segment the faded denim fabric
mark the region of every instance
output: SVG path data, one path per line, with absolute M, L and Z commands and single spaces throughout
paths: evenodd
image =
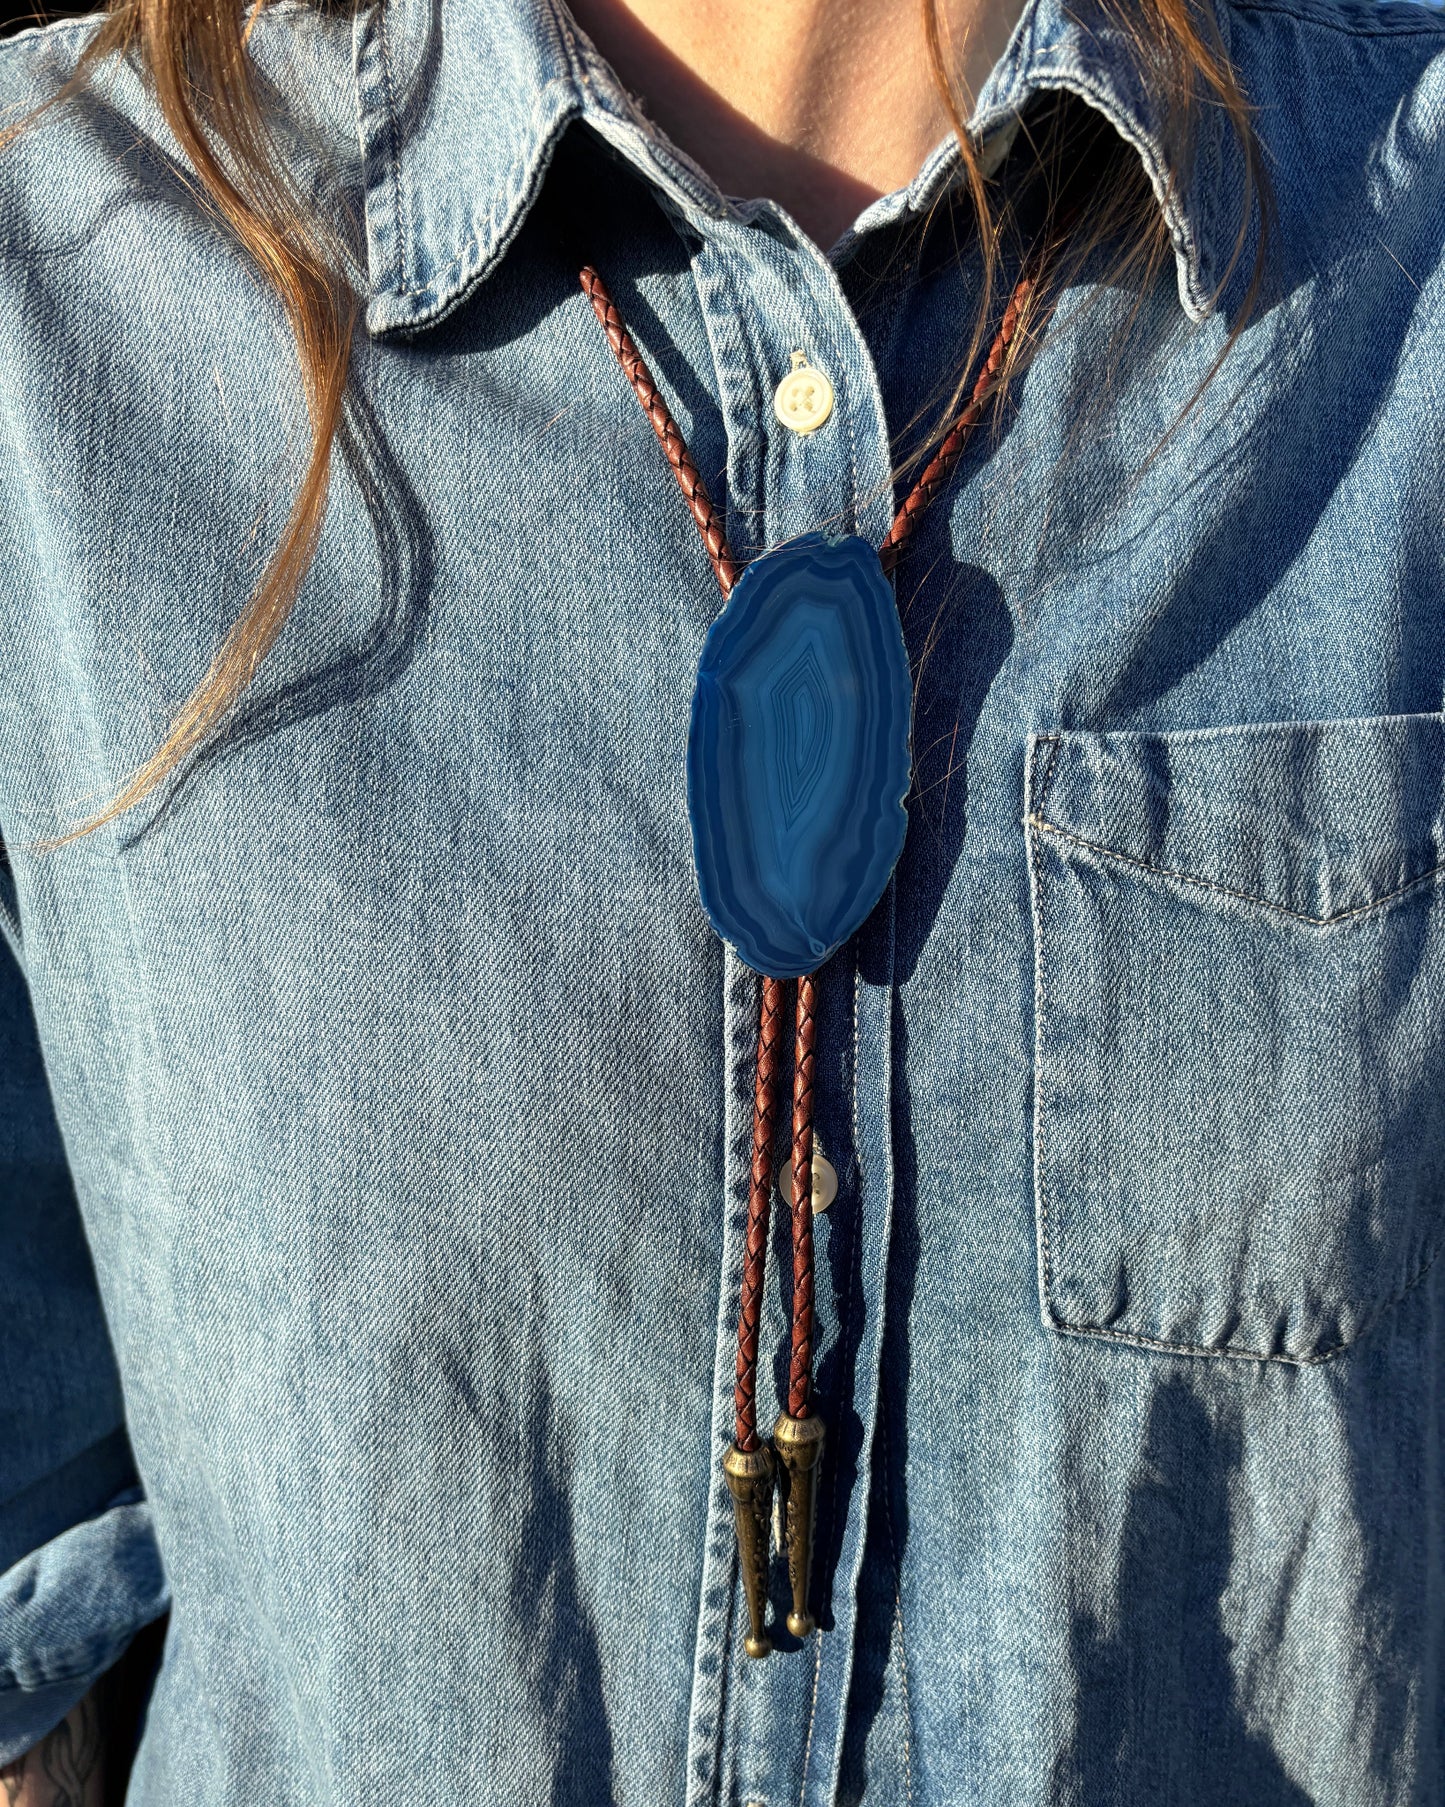
M 921 444 L 962 359 L 979 277 L 948 147 L 823 255 L 770 203 L 731 203 L 660 137 L 551 0 L 396 0 L 351 18 L 280 1 L 252 34 L 296 178 L 334 226 L 363 300 L 351 423 L 317 560 L 292 619 L 218 746 L 125 820 L 52 853 L 35 847 L 114 793 L 206 670 L 273 543 L 306 439 L 281 312 L 202 206 L 134 71 L 117 67 L 0 157 L 0 800 L 8 961 L 0 1027 L 0 1757 L 37 1740 L 168 1600 L 172 1618 L 130 1799 L 141 1807 L 869 1802 L 870 1807 L 1414 1807 L 1445 1794 L 1445 622 L 1445 18 L 1411 6 L 1219 0 L 1218 23 L 1257 107 L 1278 220 L 1267 292 L 1232 349 L 1253 246 L 1232 266 L 1244 169 L 1216 108 L 1184 169 L 1101 2 L 1033 0 L 978 105 L 985 140 L 1052 89 L 1102 108 L 1153 175 L 1176 257 L 1146 295 L 1075 285 L 997 433 L 980 435 L 897 576 L 917 695 L 909 845 L 884 904 L 821 975 L 820 1136 L 843 1184 L 819 1226 L 821 1635 L 749 1661 L 720 1454 L 729 1440 L 757 987 L 707 930 L 692 877 L 682 762 L 694 665 L 719 597 L 690 518 L 575 280 L 582 255 L 603 269 L 747 555 L 818 527 L 883 537 L 895 455 Z M 54 92 L 92 26 L 33 31 L 0 49 L 5 108 Z M 770 409 L 795 349 L 833 380 L 833 419 L 799 438 Z M 786 1285 L 774 1261 L 763 1333 L 763 1411 L 784 1371 Z M 1132 350 L 1109 350 L 1137 298 Z

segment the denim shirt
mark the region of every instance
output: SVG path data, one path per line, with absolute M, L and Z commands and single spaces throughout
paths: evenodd
M 921 1807 L 1405 1807 L 1445 1792 L 1445 629 L 1445 18 L 1346 0 L 1218 0 L 1218 28 L 1254 102 L 1276 214 L 1266 291 L 1235 343 L 1257 231 L 1238 145 L 1211 106 L 1185 162 L 1103 0 L 1033 0 L 977 103 L 981 143 L 1053 89 L 1100 108 L 1148 168 L 1174 254 L 1143 294 L 1075 282 L 997 428 L 979 435 L 896 577 L 916 691 L 910 836 L 884 902 L 819 977 L 818 1131 L 841 1188 L 817 1222 L 818 1408 L 830 1427 L 818 1516 L 817 1634 L 749 1659 L 726 1483 L 758 985 L 707 928 L 693 878 L 682 764 L 695 665 L 720 599 L 690 518 L 576 280 L 581 256 L 603 270 L 746 556 L 821 526 L 883 538 L 898 456 L 925 439 L 964 357 L 980 279 L 949 147 L 822 253 L 775 204 L 729 200 L 658 132 L 552 0 L 398 0 L 351 15 L 278 1 L 251 35 L 281 145 L 361 295 L 352 414 L 316 561 L 282 637 L 215 745 L 122 821 L 46 852 L 150 754 L 244 605 L 295 488 L 307 423 L 281 309 L 203 205 L 135 70 L 117 64 L 0 156 L 0 825 L 8 850 L 0 1050 L 0 1760 L 28 1748 L 169 1603 L 167 1640 L 129 1798 L 144 1807 L 858 1802 Z M 33 31 L 0 49 L 6 112 L 56 91 L 93 26 Z M 832 418 L 804 437 L 774 417 L 772 393 L 799 349 L 835 386 Z M 787 1235 L 770 1261 L 758 1391 L 767 1417 L 786 1366 Z

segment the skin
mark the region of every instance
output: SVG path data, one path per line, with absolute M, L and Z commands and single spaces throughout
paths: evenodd
M 819 245 L 830 246 L 870 201 L 907 184 L 953 125 L 930 68 L 920 0 L 572 0 L 572 13 L 661 129 L 711 175 L 724 192 L 739 197 L 767 196 L 780 203 Z M 112 1716 L 104 1683 L 29 1753 L 0 1769 L 0 1807 L 104 1807 L 104 1755 Z M 965 113 L 1020 17 L 1024 0 L 936 0 L 943 51 Z
M 922 0 L 572 0 L 572 13 L 658 126 L 731 196 L 773 198 L 820 246 L 829 247 L 869 202 L 906 184 L 953 126 L 934 80 L 927 53 Z M 1022 12 L 1022 0 L 937 0 L 942 48 L 966 115 Z

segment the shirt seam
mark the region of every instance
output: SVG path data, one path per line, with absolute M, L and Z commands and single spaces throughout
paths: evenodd
M 7 55 L 23 46 L 47 42 L 74 32 L 79 35 L 96 32 L 98 28 L 97 16 L 92 13 L 78 17 L 61 19 L 31 26 L 0 41 L 0 52 Z
M 389 7 L 384 1 L 378 8 L 378 46 L 386 110 L 392 196 L 396 227 L 400 242 L 397 248 L 398 294 L 411 294 L 410 277 L 411 223 L 409 201 L 403 190 L 401 178 L 401 158 L 397 132 L 397 112 L 388 44 Z
M 838 1333 L 841 1341 L 851 1321 L 855 1267 L 862 1260 L 861 1223 L 863 1188 L 858 1097 L 860 998 L 862 979 L 861 954 L 855 937 L 852 997 L 852 1069 L 850 1101 L 853 1125 L 855 1180 L 854 1197 L 858 1201 L 854 1229 L 854 1248 L 850 1253 L 847 1270 L 848 1282 Z M 815 1669 L 801 1769 L 799 1807 L 806 1801 L 812 1747 L 816 1722 L 823 1653 L 823 1637 L 815 1635 Z M 830 1492 L 830 1535 L 836 1535 L 839 1467 L 835 1451 Z
M 1376 39 L 1423 37 L 1445 38 L 1445 15 L 1431 16 L 1423 7 L 1399 8 L 1406 16 L 1394 22 L 1382 16 L 1350 18 L 1301 6 L 1297 0 L 1230 0 L 1232 12 L 1282 15 L 1302 24 L 1316 26 L 1340 36 Z

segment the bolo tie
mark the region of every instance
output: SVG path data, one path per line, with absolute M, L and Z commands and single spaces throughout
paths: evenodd
M 693 696 L 686 762 L 688 804 L 699 897 L 714 930 L 761 979 L 748 1205 L 738 1317 L 734 1438 L 721 1463 L 732 1499 L 749 1625 L 747 1655 L 767 1657 L 770 1552 L 775 1491 L 782 1496 L 791 1599 L 786 1628 L 801 1639 L 816 1627 L 809 1603 L 823 1421 L 814 1408 L 814 1108 L 817 971 L 862 925 L 882 896 L 903 848 L 911 774 L 912 676 L 890 579 L 928 507 L 947 485 L 994 391 L 1041 268 L 1037 254 L 1026 262 L 964 408 L 947 428 L 877 549 L 858 535 L 805 534 L 743 565 L 736 559 L 697 466 L 601 275 L 589 264 L 579 270 L 581 286 L 659 442 L 698 528 L 725 605 L 706 635 Z M 786 1401 L 768 1438 L 757 1427 L 758 1344 L 774 1170 L 786 1003 L 789 981 L 795 981 L 791 1133 L 791 1342 Z M 774 398 L 780 420 L 803 431 L 822 424 L 832 407 L 827 375 L 796 351 Z

